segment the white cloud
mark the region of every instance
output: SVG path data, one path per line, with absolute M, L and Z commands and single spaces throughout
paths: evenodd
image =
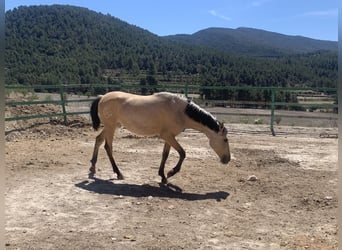
M 335 17 L 336 16 L 337 18 L 338 14 L 338 10 L 337 8 L 335 9 L 328 10 L 322 11 L 315 11 L 307 12 L 301 15 L 302 16 L 331 16 Z
M 224 20 L 229 21 L 232 19 L 228 17 L 219 13 L 215 10 L 210 10 L 209 13 L 210 14 L 213 16 L 217 17 Z

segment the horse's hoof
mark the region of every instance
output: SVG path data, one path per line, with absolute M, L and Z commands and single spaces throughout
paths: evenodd
M 179 187 L 178 186 L 171 183 L 169 183 L 168 182 L 167 187 L 176 192 L 181 193 L 184 191 Z
M 118 180 L 124 180 L 124 176 L 122 174 L 118 174 L 117 177 Z
M 95 173 L 94 172 L 90 172 L 88 175 L 89 180 L 90 179 L 94 179 Z
M 168 182 L 167 178 L 162 178 L 161 183 L 163 185 L 167 185 L 168 183 Z

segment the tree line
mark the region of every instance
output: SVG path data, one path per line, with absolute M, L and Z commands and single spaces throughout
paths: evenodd
M 194 84 L 206 86 L 278 86 L 287 87 L 296 86 L 319 87 L 337 87 L 337 52 L 321 51 L 307 54 L 285 55 L 274 58 L 258 58 L 227 53 L 202 47 L 182 44 L 155 35 L 146 30 L 129 24 L 112 16 L 94 12 L 84 8 L 60 5 L 51 6 L 41 6 L 21 7 L 5 12 L 5 40 L 6 44 L 5 57 L 5 78 L 6 84 L 40 85 L 69 84 L 91 84 L 98 83 L 112 85 L 130 83 L 142 84 L 142 90 L 145 85 L 180 84 Z M 206 97 L 212 99 L 222 99 L 230 97 L 230 93 L 222 91 L 206 91 Z M 257 95 L 242 97 L 258 99 Z

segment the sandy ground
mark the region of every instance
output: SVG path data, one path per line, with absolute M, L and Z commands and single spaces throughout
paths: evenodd
M 276 126 L 277 136 L 271 136 L 266 125 L 227 124 L 232 157 L 229 165 L 221 165 L 218 158 L 209 146 L 205 135 L 188 129 L 177 138 L 187 154 L 181 171 L 170 179 L 171 183 L 181 188 L 182 192 L 159 185 L 158 167 L 160 162 L 163 143 L 159 138 L 144 138 L 135 136 L 121 128 L 115 135 L 113 154 L 126 180 L 116 180 L 104 150 L 100 149 L 96 179 L 88 179 L 88 171 L 96 133 L 91 130 L 90 124 L 80 119 L 73 119 L 68 126 L 61 125 L 57 119 L 47 122 L 6 122 L 6 187 L 5 191 L 6 213 L 6 249 L 238 249 L 337 249 L 337 138 L 320 138 L 321 133 L 337 134 L 337 129 Z M 177 153 L 172 149 L 166 171 L 175 165 L 178 159 Z

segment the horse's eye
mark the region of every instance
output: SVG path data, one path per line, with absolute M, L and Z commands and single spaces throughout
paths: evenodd
M 225 137 L 224 142 L 228 142 L 228 139 L 226 138 Z

